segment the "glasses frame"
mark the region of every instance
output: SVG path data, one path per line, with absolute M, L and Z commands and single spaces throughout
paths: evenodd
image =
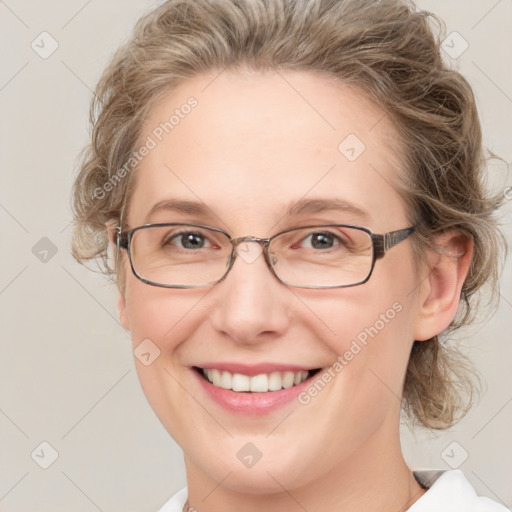
M 214 285 L 225 279 L 233 266 L 237 256 L 237 246 L 244 242 L 254 242 L 259 244 L 262 248 L 266 263 L 272 273 L 281 283 L 294 288 L 321 289 L 346 288 L 364 284 L 369 280 L 373 272 L 376 260 L 383 258 L 390 249 L 405 240 L 416 230 L 417 226 L 413 226 L 377 235 L 367 228 L 349 224 L 333 224 L 309 225 L 291 228 L 279 232 L 268 238 L 262 238 L 251 236 L 239 237 L 234 239 L 225 231 L 219 228 L 200 224 L 186 223 L 158 223 L 154 224 L 146 224 L 132 228 L 126 231 L 122 231 L 121 227 L 117 227 L 114 239 L 119 254 L 121 248 L 127 251 L 132 272 L 139 280 L 149 285 L 166 288 L 185 289 L 201 288 Z M 372 241 L 372 263 L 368 274 L 365 279 L 352 284 L 327 286 L 298 286 L 281 279 L 276 273 L 271 262 L 269 252 L 269 246 L 272 240 L 291 231 L 313 228 L 322 228 L 326 227 L 341 227 L 357 229 L 368 234 Z M 151 281 L 139 275 L 134 268 L 131 251 L 131 242 L 135 233 L 140 230 L 158 227 L 170 227 L 173 226 L 188 226 L 206 229 L 224 234 L 231 241 L 232 249 L 227 269 L 220 279 L 201 285 L 169 285 Z

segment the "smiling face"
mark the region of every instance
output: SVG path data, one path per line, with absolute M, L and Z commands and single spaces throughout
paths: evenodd
M 227 277 L 214 286 L 192 289 L 165 289 L 146 284 L 134 277 L 125 259 L 125 287 L 120 302 L 122 323 L 131 331 L 134 348 L 148 338 L 161 352 L 148 367 L 135 360 L 143 390 L 162 423 L 184 451 L 189 480 L 210 489 L 223 479 L 226 488 L 255 494 L 310 486 L 323 479 L 343 476 L 344 480 L 356 479 L 359 471 L 376 471 L 399 452 L 398 427 L 402 383 L 415 333 L 420 290 L 408 239 L 377 261 L 370 281 L 358 287 L 322 289 L 288 288 L 271 273 L 256 244 L 247 244 L 248 257 L 241 251 Z M 382 111 L 354 91 L 310 73 L 286 72 L 281 74 L 225 71 L 192 78 L 153 108 L 140 137 L 144 141 L 149 136 L 159 142 L 139 164 L 125 222 L 131 228 L 147 223 L 193 223 L 221 228 L 233 238 L 247 236 L 266 238 L 292 227 L 326 224 L 356 224 L 380 234 L 410 226 L 404 204 L 392 185 L 398 173 L 394 159 L 394 130 Z M 158 141 L 154 131 L 193 96 L 198 104 Z M 221 385 L 238 389 L 254 386 L 255 392 L 222 390 Z M 196 368 L 206 368 L 213 384 L 207 382 Z M 310 386 L 323 375 L 323 385 L 315 392 Z M 299 372 L 322 368 L 315 377 Z M 263 392 L 270 386 L 288 390 Z

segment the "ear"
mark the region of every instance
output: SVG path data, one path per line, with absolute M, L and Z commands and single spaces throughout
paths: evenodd
M 117 307 L 119 318 L 124 328 L 128 331 L 130 331 L 128 317 L 126 311 L 126 304 L 124 294 L 124 286 L 120 285 L 119 278 L 123 279 L 122 270 L 117 267 L 117 245 L 115 240 L 115 236 L 117 232 L 118 223 L 117 219 L 111 219 L 105 223 L 105 225 L 109 242 L 109 254 L 110 266 L 116 270 L 118 279 L 118 288 Z
M 116 246 L 115 240 L 115 236 L 117 232 L 117 228 L 120 222 L 116 219 L 111 219 L 106 222 L 105 223 L 105 227 L 107 231 L 107 235 L 109 243 L 109 249 L 114 251 L 113 254 L 115 254 Z
M 420 285 L 418 313 L 415 324 L 414 339 L 420 341 L 428 340 L 446 329 L 455 317 L 460 301 L 462 287 L 468 273 L 473 253 L 473 240 L 469 237 L 454 231 L 448 231 L 436 237 L 438 249 L 429 251 L 429 268 L 425 269 L 429 273 Z

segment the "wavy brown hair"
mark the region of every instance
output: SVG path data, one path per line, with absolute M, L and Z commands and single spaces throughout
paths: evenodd
M 474 251 L 468 275 L 463 286 L 460 307 L 456 318 L 444 333 L 427 341 L 414 341 L 404 384 L 403 406 L 410 419 L 430 428 L 446 428 L 462 417 L 472 402 L 475 378 L 468 362 L 445 334 L 471 322 L 481 287 L 490 283 L 489 304 L 496 305 L 499 255 L 503 240 L 494 217 L 501 199 L 489 195 L 484 186 L 486 161 L 483 154 L 480 124 L 471 87 L 460 73 L 449 68 L 442 59 L 440 43 L 444 33 L 444 23 L 431 13 L 419 11 L 411 2 L 396 0 L 169 0 L 138 21 L 131 39 L 118 50 L 99 81 L 91 106 L 92 139 L 84 153 L 74 190 L 75 227 L 72 252 L 79 262 L 96 259 L 103 263 L 104 272 L 114 274 L 107 258 L 108 241 L 105 222 L 119 218 L 123 202 L 129 195 L 133 171 L 121 180 L 119 172 L 135 152 L 143 121 L 153 105 L 187 79 L 204 72 L 245 67 L 254 70 L 293 70 L 317 73 L 354 87 L 386 111 L 399 135 L 401 168 L 399 191 L 407 205 L 411 223 L 420 226 L 411 240 L 416 262 L 425 263 L 426 248 L 435 249 L 434 237 L 445 230 L 456 230 L 473 240 Z

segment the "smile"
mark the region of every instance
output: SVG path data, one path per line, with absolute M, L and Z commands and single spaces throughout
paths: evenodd
M 251 376 L 240 373 L 232 373 L 226 370 L 211 368 L 206 369 L 195 367 L 196 371 L 206 380 L 214 386 L 220 388 L 236 392 L 248 392 L 263 393 L 288 389 L 301 384 L 306 380 L 320 371 L 321 369 L 293 371 L 276 371 L 269 373 L 263 373 Z

